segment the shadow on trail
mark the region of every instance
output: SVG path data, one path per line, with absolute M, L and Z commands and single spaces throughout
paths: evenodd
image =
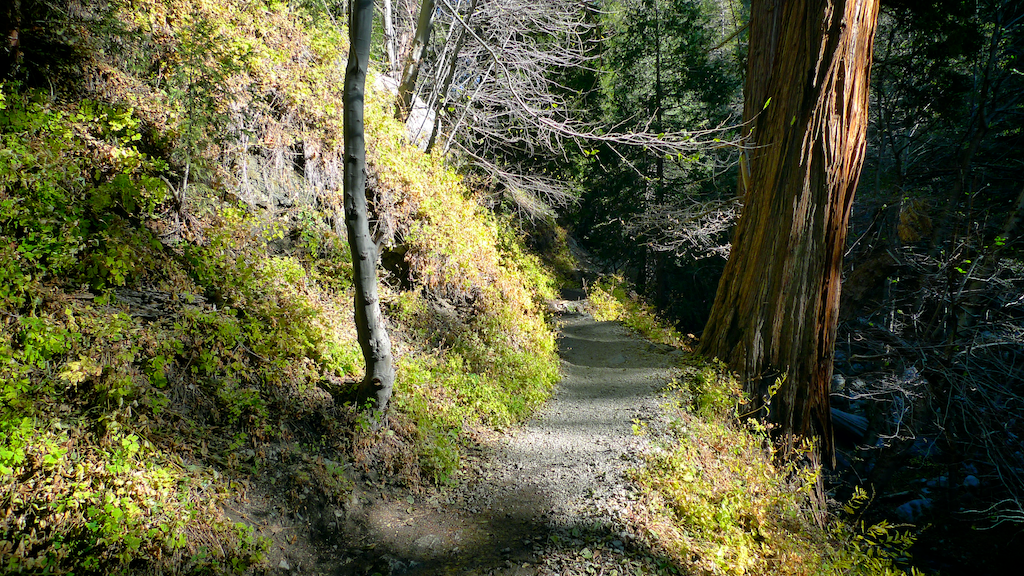
M 654 551 L 646 544 L 626 537 L 614 526 L 608 523 L 583 521 L 555 527 L 543 519 L 534 519 L 523 507 L 517 512 L 496 512 L 475 517 L 475 534 L 463 537 L 456 553 L 440 553 L 429 550 L 411 551 L 408 546 L 381 542 L 350 557 L 333 574 L 337 576 L 371 575 L 392 576 L 488 575 L 521 576 L 538 574 L 595 573 L 632 573 L 642 566 L 655 573 L 654 569 L 673 567 L 680 574 L 682 569 L 670 559 Z M 425 543 L 432 538 L 424 536 L 416 540 Z M 539 512 L 544 506 L 539 506 L 532 511 Z M 529 493 L 522 495 L 529 500 Z
M 638 407 L 656 403 L 655 392 L 669 376 L 670 359 L 644 341 L 631 337 L 618 323 L 596 322 L 588 317 L 566 317 L 559 344 L 564 376 L 551 399 L 524 428 L 511 432 L 494 452 L 463 463 L 476 471 L 468 481 L 458 487 L 408 499 L 395 499 L 383 485 L 368 489 L 365 506 L 346 510 L 342 519 L 333 510 L 313 511 L 311 528 L 321 546 L 322 565 L 333 564 L 335 575 L 511 575 L 585 573 L 633 573 L 640 569 L 680 568 L 632 536 L 628 527 L 606 505 L 637 497 L 623 480 L 623 456 L 637 440 L 632 436 L 631 421 Z
M 639 343 L 636 339 L 626 334 L 617 322 L 577 321 L 565 323 L 559 342 L 559 354 L 564 361 L 571 366 L 580 366 L 593 368 L 624 369 L 628 359 L 630 370 L 648 368 L 660 368 L 664 366 L 664 360 L 654 355 L 637 355 L 636 351 L 650 347 L 646 342 Z M 609 373 L 608 383 L 614 382 L 614 373 Z

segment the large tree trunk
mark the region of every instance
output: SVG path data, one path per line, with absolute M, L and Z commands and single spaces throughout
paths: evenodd
M 792 449 L 800 437 L 819 436 L 823 455 L 832 456 L 832 430 L 828 398 L 839 305 L 841 261 L 845 245 L 849 215 L 864 156 L 869 73 L 879 0 L 753 0 L 744 112 L 746 144 L 739 191 L 744 203 L 732 248 L 701 343 L 701 352 L 719 357 L 741 375 L 755 411 L 767 417 L 784 446 Z
M 355 321 L 358 339 L 366 365 L 365 376 L 358 392 L 359 403 L 368 402 L 377 415 L 383 414 L 390 398 L 395 377 L 390 341 L 383 323 L 378 297 L 376 272 L 377 250 L 370 235 L 365 192 L 366 178 L 364 124 L 364 94 L 373 18 L 373 0 L 353 0 L 351 5 L 350 24 L 350 50 L 344 85 L 344 201 L 346 226 L 352 255 L 355 290 Z

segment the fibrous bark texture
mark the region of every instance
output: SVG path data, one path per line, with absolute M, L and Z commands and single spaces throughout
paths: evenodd
M 378 416 L 383 413 L 391 396 L 395 376 L 390 341 L 384 325 L 378 297 L 376 272 L 377 250 L 370 234 L 365 193 L 366 177 L 364 123 L 364 93 L 372 28 L 373 0 L 352 0 L 350 20 L 350 50 L 344 85 L 344 201 L 346 226 L 352 255 L 355 290 L 355 322 L 359 341 L 366 365 L 366 374 L 358 392 L 359 402 L 369 401 Z
M 755 411 L 766 416 L 785 446 L 792 447 L 800 436 L 819 436 L 824 454 L 832 454 L 832 432 L 828 398 L 838 314 L 841 268 L 850 211 L 864 156 L 870 62 L 879 0 L 753 0 L 744 111 L 746 148 L 741 166 L 739 193 L 744 204 L 735 233 L 731 251 L 701 343 L 702 352 L 719 357 L 742 376 Z M 781 379 L 782 385 L 775 391 L 773 385 Z

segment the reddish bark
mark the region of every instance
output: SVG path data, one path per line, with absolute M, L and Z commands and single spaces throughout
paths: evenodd
M 786 446 L 792 448 L 800 437 L 819 436 L 824 455 L 832 455 L 832 430 L 828 398 L 839 306 L 840 274 L 851 206 L 864 158 L 870 64 L 879 0 L 752 0 L 750 42 L 745 97 L 746 145 L 739 189 L 744 205 L 734 236 L 732 248 L 701 343 L 703 353 L 721 358 L 742 376 L 754 409 L 767 417 Z M 783 376 L 783 385 L 769 398 L 770 387 Z

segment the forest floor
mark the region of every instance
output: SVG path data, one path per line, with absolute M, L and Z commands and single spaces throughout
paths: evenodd
M 523 574 L 621 574 L 664 567 L 669 561 L 655 552 L 638 532 L 636 520 L 644 513 L 629 474 L 656 437 L 661 408 L 659 391 L 673 377 L 673 360 L 683 352 L 645 341 L 615 322 L 598 322 L 587 314 L 570 313 L 561 318 L 560 352 L 564 376 L 548 403 L 525 425 L 481 439 L 466 458 L 454 484 L 410 493 L 371 473 L 357 482 L 349 504 L 341 508 L 310 506 L 306 517 L 286 512 L 274 505 L 272 494 L 252 489 L 238 514 L 275 541 L 268 558 L 273 573 L 346 575 Z M 646 434 L 637 435 L 633 427 L 643 421 Z

